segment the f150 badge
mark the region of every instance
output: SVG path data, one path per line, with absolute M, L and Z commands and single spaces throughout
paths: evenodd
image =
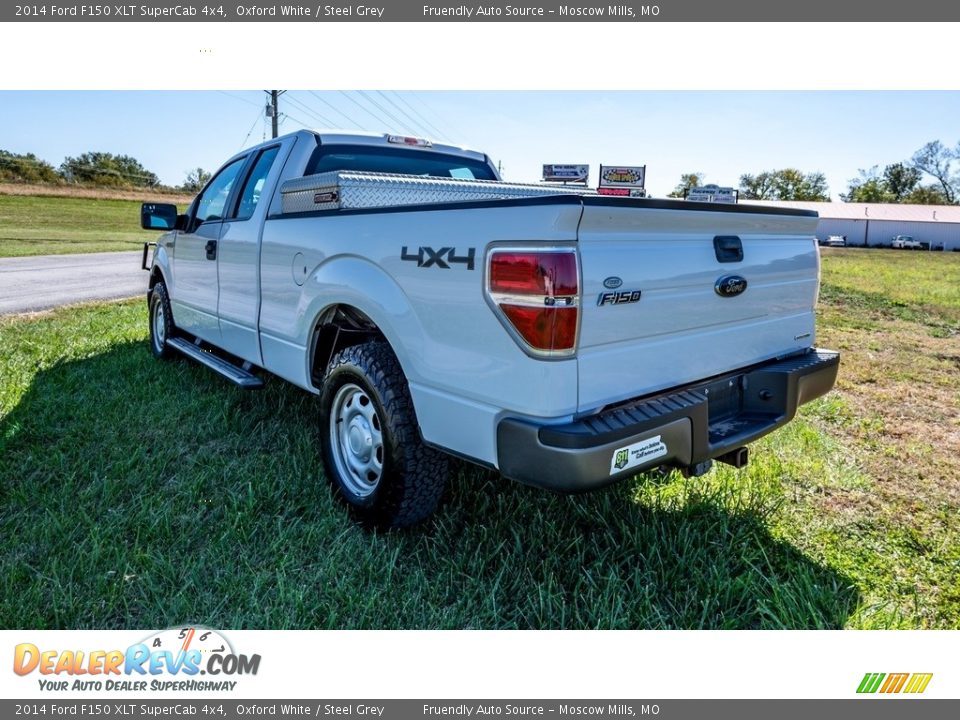
M 424 268 L 435 266 L 442 269 L 450 269 L 450 264 L 457 263 L 465 264 L 467 270 L 474 270 L 475 248 L 468 248 L 466 255 L 458 256 L 454 247 L 443 247 L 436 251 L 430 247 L 420 246 L 415 254 L 408 252 L 407 246 L 402 246 L 401 261 L 417 262 L 417 267 Z
M 722 297 L 732 297 L 743 293 L 747 287 L 747 280 L 741 276 L 737 275 L 727 275 L 718 279 L 715 284 L 715 292 Z
M 613 291 L 600 293 L 597 304 L 598 306 L 611 305 L 615 305 L 631 303 L 635 303 L 639 301 L 641 297 L 641 290 L 622 290 L 620 291 Z

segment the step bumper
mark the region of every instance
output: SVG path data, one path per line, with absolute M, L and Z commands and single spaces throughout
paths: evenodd
M 564 492 L 577 492 L 594 489 L 658 466 L 689 467 L 735 450 L 786 424 L 794 417 L 799 406 L 827 393 L 834 385 L 839 367 L 839 353 L 815 348 L 803 354 L 769 362 L 713 378 L 703 382 L 622 403 L 569 423 L 559 425 L 506 417 L 498 426 L 498 466 L 504 476 L 531 485 Z

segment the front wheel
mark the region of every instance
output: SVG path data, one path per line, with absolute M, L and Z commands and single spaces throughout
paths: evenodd
M 405 376 L 391 349 L 384 342 L 369 342 L 342 349 L 330 361 L 321 390 L 321 410 L 323 421 L 321 440 L 325 470 L 340 495 L 362 520 L 378 526 L 403 527 L 417 523 L 432 514 L 442 496 L 448 481 L 448 459 L 446 455 L 425 445 L 422 440 Z
M 173 323 L 173 318 L 170 305 L 169 296 L 164 283 L 160 280 L 154 287 L 150 295 L 149 312 L 150 347 L 154 356 L 158 358 L 168 358 L 173 354 L 173 350 L 167 342 L 174 336 L 176 329 Z

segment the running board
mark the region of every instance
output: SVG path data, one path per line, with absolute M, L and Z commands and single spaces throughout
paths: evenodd
M 263 380 L 243 368 L 233 364 L 210 352 L 202 350 L 200 346 L 183 338 L 173 338 L 167 340 L 167 344 L 192 359 L 207 367 L 237 385 L 245 389 L 256 389 L 263 386 Z

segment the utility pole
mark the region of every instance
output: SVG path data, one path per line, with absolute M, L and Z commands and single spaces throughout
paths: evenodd
M 270 99 L 269 103 L 266 107 L 266 116 L 272 118 L 272 138 L 276 138 L 278 135 L 279 111 L 278 106 L 278 97 L 286 91 L 271 90 L 266 92 L 270 95 Z

